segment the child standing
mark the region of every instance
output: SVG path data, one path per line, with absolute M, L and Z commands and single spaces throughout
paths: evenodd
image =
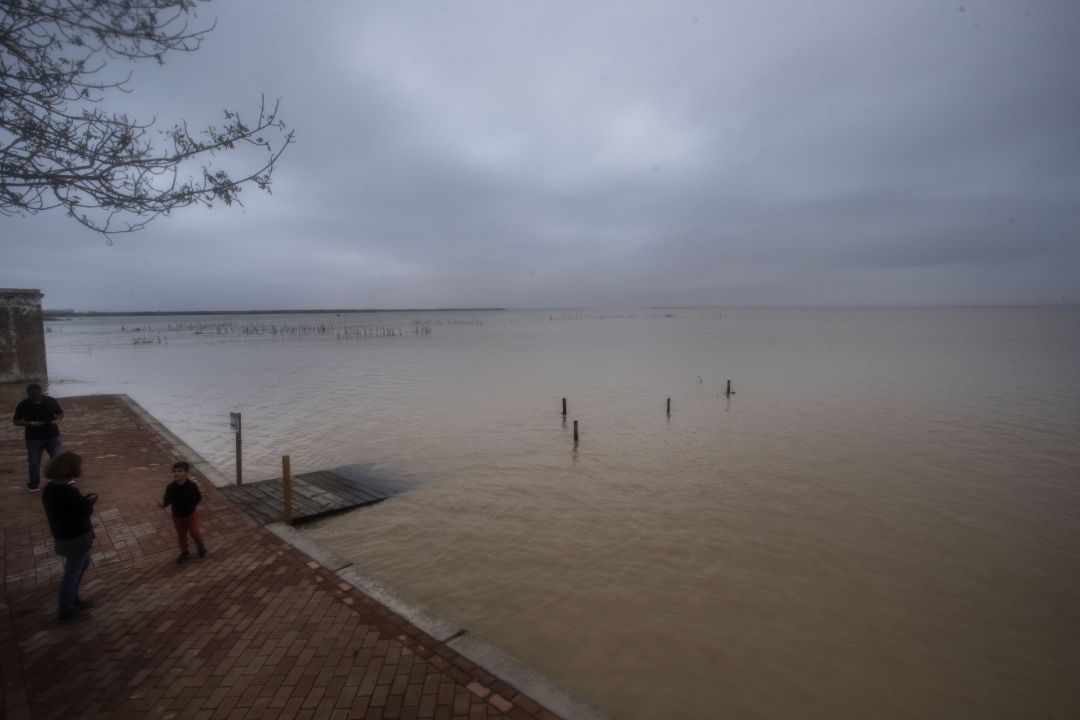
M 206 557 L 207 551 L 199 527 L 197 506 L 202 500 L 201 494 L 193 478 L 189 477 L 190 465 L 184 461 L 178 461 L 172 465 L 173 481 L 167 486 L 161 508 L 172 505 L 172 515 L 181 552 L 176 561 L 177 564 L 183 564 L 189 557 L 188 533 L 196 543 L 198 558 Z

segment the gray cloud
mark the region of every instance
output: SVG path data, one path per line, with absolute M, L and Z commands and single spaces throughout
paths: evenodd
M 539 305 L 1030 303 L 1080 298 L 1080 95 L 1080 6 L 1064 0 L 925 3 L 680 2 L 348 3 L 343 0 L 277 3 L 236 0 L 209 4 L 199 19 L 218 22 L 200 52 L 133 69 L 136 92 L 117 101 L 133 114 L 201 123 L 217 121 L 224 106 L 250 111 L 260 92 L 282 97 L 283 112 L 299 138 L 281 162 L 272 197 L 246 191 L 246 209 L 185 210 L 111 246 L 59 217 L 0 218 L 4 261 L 0 285 L 43 287 L 49 305 L 104 309 L 140 308 Z

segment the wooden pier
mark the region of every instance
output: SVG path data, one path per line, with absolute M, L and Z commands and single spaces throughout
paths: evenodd
M 293 475 L 292 482 L 293 523 L 298 524 L 337 513 L 377 503 L 407 488 L 400 482 L 377 476 L 366 466 L 348 466 L 343 468 Z M 283 521 L 284 507 L 282 478 L 277 478 L 218 489 L 262 525 Z

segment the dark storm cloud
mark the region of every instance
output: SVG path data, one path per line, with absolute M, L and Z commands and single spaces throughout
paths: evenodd
M 1 285 L 44 286 L 55 306 L 180 307 L 717 304 L 1044 302 L 1079 296 L 1080 100 L 1080 5 L 1056 0 L 1019 4 L 996 0 L 957 3 L 635 2 L 272 3 L 211 3 L 218 25 L 199 52 L 135 70 L 136 93 L 123 99 L 124 108 L 143 116 L 214 123 L 224 106 L 250 110 L 260 91 L 283 99 L 283 112 L 299 137 L 277 171 L 273 196 L 245 193 L 246 210 L 185 211 L 111 247 L 57 217 L 1 221 L 5 260 Z M 49 248 L 48 272 L 42 267 L 41 248 Z

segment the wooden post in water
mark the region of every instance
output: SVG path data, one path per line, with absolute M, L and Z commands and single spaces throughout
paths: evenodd
M 236 482 L 237 486 L 242 485 L 242 438 L 241 417 L 241 413 L 230 413 L 230 423 L 235 435 L 235 453 L 236 475 Z
M 567 415 L 567 400 L 566 398 L 562 398 L 562 414 L 563 416 Z
M 671 411 L 671 399 L 669 396 L 667 399 L 667 414 L 670 415 Z
M 573 431 L 574 443 L 577 444 L 579 440 L 578 423 L 576 419 L 573 424 Z
M 732 393 L 731 386 L 731 381 L 729 378 L 727 381 L 726 397 L 730 397 Z
M 292 493 L 291 482 L 291 463 L 289 455 L 282 455 L 283 509 L 283 518 L 285 523 L 291 526 L 293 522 Z

